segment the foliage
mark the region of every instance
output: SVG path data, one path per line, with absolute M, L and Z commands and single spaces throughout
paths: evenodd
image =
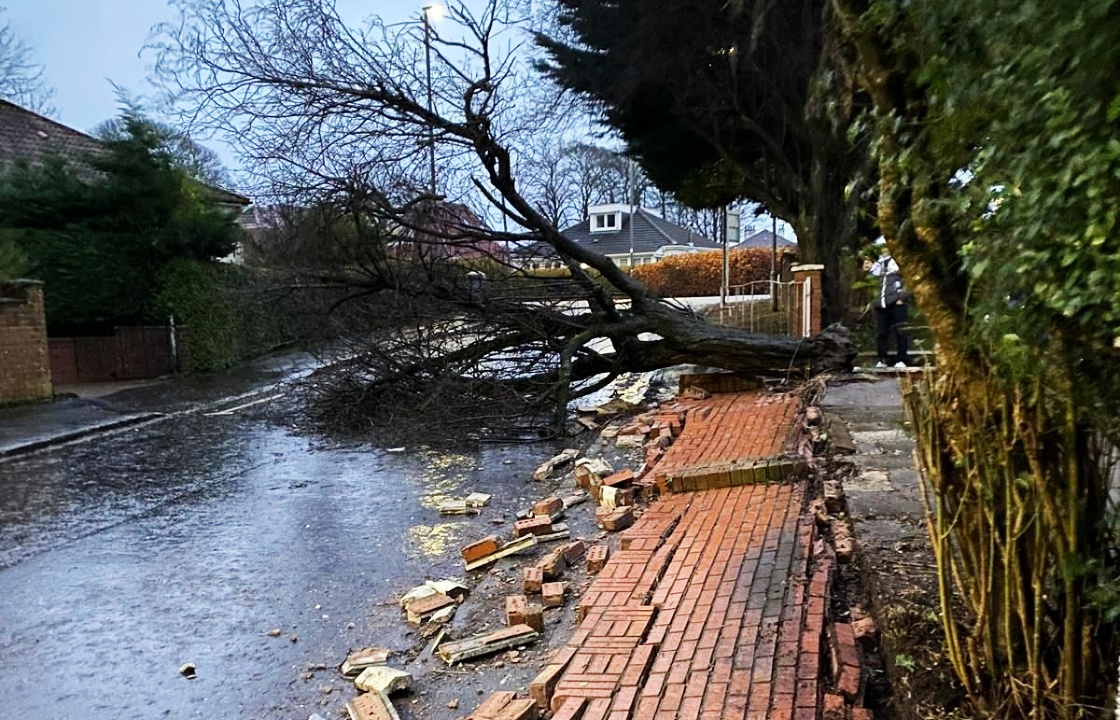
M 118 132 L 106 138 L 104 153 L 72 165 L 55 156 L 36 163 L 22 160 L 0 177 L 0 230 L 29 258 L 31 275 L 44 281 L 48 326 L 53 334 L 98 332 L 117 324 L 140 322 L 153 317 L 152 297 L 156 291 L 156 278 L 169 261 L 178 258 L 205 260 L 230 253 L 240 232 L 230 216 L 211 205 L 204 186 L 185 172 L 165 148 L 166 132 L 142 117 L 125 114 Z
M 186 259 L 178 259 L 170 261 L 160 275 L 153 305 L 162 317 L 174 316 L 177 326 L 186 328 L 194 369 L 201 371 L 214 371 L 231 367 L 246 359 L 262 355 L 287 342 L 318 339 L 323 336 L 322 309 L 314 306 L 314 299 L 275 289 L 277 278 L 267 273 L 227 264 Z
M 159 278 L 159 288 L 154 299 L 155 308 L 162 314 L 174 317 L 176 325 L 187 329 L 192 361 L 196 370 L 207 371 L 223 369 L 234 365 L 240 358 L 240 329 L 234 309 L 223 295 L 223 268 L 215 264 L 207 264 L 192 260 L 180 259 L 171 261 L 164 269 Z
M 1072 6 L 1052 0 L 916 3 L 837 1 L 846 37 L 859 51 L 859 63 L 877 111 L 876 148 L 880 171 L 879 219 L 884 234 L 933 330 L 938 350 L 936 379 L 915 389 L 910 399 L 930 497 L 931 535 L 938 557 L 947 648 L 957 675 L 980 712 L 1007 717 L 1076 717 L 1100 715 L 1115 691 L 1116 612 L 1108 589 L 1116 586 L 1115 560 L 1120 550 L 1109 503 L 1109 466 L 1114 464 L 1120 394 L 1115 378 L 1119 244 L 1115 216 L 1120 150 L 1116 119 L 1120 84 L 1107 72 L 1120 58 L 1120 3 L 1096 0 Z
M 824 263 L 825 315 L 838 320 L 843 314 L 838 264 L 844 253 L 874 236 L 869 215 L 862 213 L 870 181 L 865 130 L 856 121 L 867 102 L 854 83 L 847 53 L 833 38 L 832 3 L 815 0 L 785 2 L 702 0 L 668 3 L 627 0 L 605 4 L 596 0 L 559 0 L 559 30 L 537 38 L 550 59 L 541 66 L 558 83 L 583 95 L 627 144 L 627 149 L 654 183 L 690 206 L 716 208 L 744 199 L 758 202 L 794 226 L 806 261 Z
M 713 251 L 669 256 L 652 264 L 635 267 L 631 274 L 655 293 L 663 297 L 686 297 L 719 295 L 722 283 L 723 252 Z M 729 286 L 737 286 L 770 280 L 772 252 L 765 248 L 747 248 L 728 251 L 728 260 L 730 275 Z
M 0 282 L 6 281 L 23 277 L 30 268 L 30 264 L 26 256 L 15 241 L 4 231 L 0 231 Z
M 0 26 L 0 98 L 34 111 L 50 115 L 54 110 L 50 103 L 55 91 L 46 85 L 43 78 L 44 67 L 34 60 L 32 49 L 16 35 L 9 23 L 5 22 Z M 0 7 L 0 13 L 4 12 L 6 8 Z

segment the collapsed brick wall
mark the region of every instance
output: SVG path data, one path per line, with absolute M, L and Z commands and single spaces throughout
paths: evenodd
M 35 281 L 15 281 L 0 285 L 0 405 L 35 401 L 49 398 L 52 394 L 42 283 Z

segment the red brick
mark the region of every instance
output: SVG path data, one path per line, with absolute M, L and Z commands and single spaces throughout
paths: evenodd
M 583 540 L 576 539 L 562 545 L 560 549 L 565 559 L 569 566 L 574 566 L 586 553 L 586 546 Z
M 530 684 L 530 693 L 540 710 L 546 710 L 550 707 L 552 695 L 566 666 L 566 664 L 549 664 L 542 670 Z
M 498 691 L 488 696 L 478 707 L 471 716 L 475 720 L 492 720 L 511 702 L 516 698 L 516 693 L 511 691 Z
M 543 584 L 541 588 L 542 600 L 543 607 L 559 607 L 563 605 L 564 601 L 564 596 L 567 584 L 563 582 L 551 582 Z
M 617 509 L 598 518 L 600 526 L 604 529 L 610 531 L 620 531 L 630 527 L 633 523 L 635 518 L 632 507 L 628 507 L 630 506 Z
M 515 521 L 513 528 L 514 536 L 519 538 L 529 534 L 538 535 L 550 534 L 553 531 L 551 519 L 547 516 L 538 517 L 534 516 L 526 519 Z
M 844 698 L 838 695 L 825 693 L 823 700 L 822 720 L 846 720 L 847 708 Z
M 574 697 L 566 700 L 559 708 L 554 710 L 551 720 L 581 720 L 587 700 L 581 697 Z
M 556 548 L 538 560 L 535 566 L 542 571 L 545 580 L 553 580 L 560 577 L 566 567 L 566 562 L 561 548 Z
M 631 469 L 626 469 L 613 474 L 607 477 L 602 480 L 602 486 L 623 487 L 634 480 L 635 475 Z
M 525 594 L 535 594 L 541 592 L 544 577 L 542 569 L 534 566 L 530 566 L 522 568 L 522 592 Z
M 493 720 L 537 720 L 539 714 L 535 701 L 529 698 L 522 699 L 513 699 Z
M 396 714 L 387 707 L 389 701 L 379 692 L 367 692 L 359 695 L 348 703 L 346 709 L 349 716 L 352 720 L 394 720 Z
M 563 501 L 558 497 L 553 496 L 540 500 L 534 504 L 532 510 L 534 516 L 545 516 L 550 517 L 557 514 L 564 509 Z
M 597 573 L 601 571 L 607 562 L 609 555 L 609 548 L 605 545 L 594 545 L 588 550 L 587 557 L 587 571 L 590 573 Z
M 462 548 L 462 557 L 468 563 L 473 562 L 497 551 L 501 546 L 501 539 L 495 535 L 491 535 L 468 545 Z

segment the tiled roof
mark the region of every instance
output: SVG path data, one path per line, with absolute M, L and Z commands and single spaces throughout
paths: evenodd
M 0 164 L 10 164 L 22 159 L 34 163 L 48 155 L 55 154 L 67 161 L 80 166 L 87 166 L 88 157 L 104 153 L 104 147 L 97 139 L 6 101 L 0 99 Z
M 84 177 L 96 176 L 97 172 L 89 164 L 90 157 L 105 153 L 105 146 L 96 138 L 4 100 L 0 100 L 0 166 L 23 160 L 33 163 L 41 161 L 45 156 L 56 155 L 69 163 Z M 216 186 L 205 185 L 214 202 L 232 205 L 247 205 L 251 202 L 247 197 Z
M 722 245 L 639 208 L 633 215 L 633 249 L 635 253 L 652 253 L 663 247 L 693 248 L 703 250 L 721 249 Z M 615 232 L 591 232 L 589 219 L 561 231 L 564 236 L 603 255 L 621 255 L 629 253 L 631 238 L 630 228 L 631 214 L 623 212 L 620 228 Z
M 768 230 L 764 230 L 747 237 L 735 246 L 737 248 L 773 248 L 773 234 Z M 777 247 L 795 247 L 797 244 L 778 234 L 777 239 Z

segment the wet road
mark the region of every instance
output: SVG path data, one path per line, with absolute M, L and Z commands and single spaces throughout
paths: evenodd
M 495 447 L 460 456 L 421 449 L 397 454 L 363 447 L 330 447 L 267 422 L 257 407 L 227 416 L 181 415 L 150 425 L 0 463 L 0 717 L 26 720 L 75 718 L 304 718 L 321 708 L 323 683 L 342 689 L 332 670 L 300 678 L 316 665 L 336 666 L 349 648 L 377 643 L 400 651 L 417 645 L 394 603 L 394 596 L 426 578 L 461 575 L 458 549 L 463 539 L 492 532 L 483 518 L 442 522 L 433 508 L 441 499 L 478 489 L 496 494 L 488 516 L 511 515 L 531 492 L 524 480 L 547 450 L 535 446 Z M 180 678 L 178 668 L 187 661 L 197 665 L 197 680 Z

